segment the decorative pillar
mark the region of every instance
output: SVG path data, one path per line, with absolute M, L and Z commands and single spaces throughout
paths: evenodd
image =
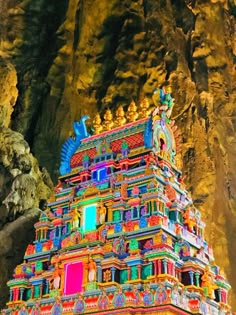
M 168 260 L 167 263 L 167 273 L 171 275 L 172 273 L 172 264 L 170 260 Z
M 159 273 L 158 272 L 157 268 L 158 270 L 157 265 L 157 260 L 156 260 L 153 262 L 154 266 L 154 274 L 155 276 Z
M 179 272 L 175 267 L 175 276 L 180 282 L 180 276 Z
M 175 278 L 175 263 L 172 263 L 172 274 Z
M 150 271 L 149 276 L 152 276 L 153 274 L 153 266 L 152 262 L 150 262 L 150 266 L 149 271 Z M 156 273 L 155 274 L 156 276 Z
M 219 302 L 222 302 L 222 290 L 220 287 L 218 290 Z
M 128 266 L 128 282 L 130 279 L 130 266 Z
M 31 299 L 35 298 L 34 297 L 34 285 L 32 285 L 31 295 Z
M 227 304 L 227 294 L 225 290 L 222 290 L 221 294 L 221 298 L 223 303 Z
M 42 298 L 43 290 L 43 284 L 40 284 L 40 298 Z
M 179 274 L 178 278 L 181 283 L 182 280 L 182 274 L 180 270 L 179 269 L 178 276 Z
M 190 284 L 193 285 L 194 285 L 194 278 L 193 275 L 194 277 L 194 272 L 193 271 L 189 271 L 190 280 Z
M 14 288 L 13 291 L 13 301 L 16 301 L 17 300 L 16 293 L 16 288 Z
M 13 291 L 14 290 L 10 289 L 10 293 L 9 300 L 10 302 L 13 301 Z
M 16 300 L 19 300 L 19 288 L 17 288 L 15 289 L 16 297 L 15 295 Z
M 98 282 L 102 283 L 100 282 L 102 282 L 102 268 L 100 264 L 98 262 L 97 265 L 97 278 Z
M 195 272 L 196 286 L 199 287 L 200 285 L 199 281 L 200 279 L 200 273 L 199 272 Z
M 20 288 L 19 292 L 20 290 L 20 300 L 24 300 L 23 299 L 24 288 Z
M 50 281 L 46 280 L 45 287 L 45 293 L 48 294 L 49 292 L 49 282 Z
M 141 279 L 141 265 L 139 263 L 138 268 L 138 279 Z
M 162 267 L 161 269 L 162 265 L 162 261 L 160 260 L 158 260 L 157 263 L 158 269 L 157 267 L 158 271 L 157 269 L 159 275 L 160 274 L 162 273 Z
M 116 281 L 115 280 L 115 273 L 116 269 L 113 267 L 111 268 L 112 276 L 112 282 Z
M 167 264 L 168 260 L 167 259 L 163 259 L 164 275 L 165 274 L 167 274 Z

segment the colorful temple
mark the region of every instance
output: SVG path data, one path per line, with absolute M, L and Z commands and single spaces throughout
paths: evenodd
M 35 225 L 35 241 L 27 247 L 24 258 L 24 262 L 16 267 L 13 277 L 8 283 L 10 293 L 7 308 L 0 314 L 27 315 L 43 314 L 47 315 L 74 314 L 122 314 L 126 315 L 153 314 L 210 314 L 215 315 L 232 314 L 227 302 L 230 285 L 214 263 L 212 248 L 204 238 L 205 225 L 202 221 L 200 212 L 194 206 L 190 194 L 185 187 L 181 170 L 180 147 L 177 128 L 170 117 L 173 106 L 173 100 L 169 90 L 163 88 L 154 92 L 152 106 L 145 98 L 138 107 L 132 101 L 125 113 L 122 107 L 117 108 L 115 118 L 110 110 L 105 113 L 103 123 L 98 113 L 93 121 L 94 135 L 88 135 L 85 122 L 88 117 L 84 117 L 73 125 L 75 135 L 66 141 L 62 149 L 60 172 L 61 176 L 55 189 L 55 197 L 48 202 L 47 209 L 41 213 L 40 219 Z

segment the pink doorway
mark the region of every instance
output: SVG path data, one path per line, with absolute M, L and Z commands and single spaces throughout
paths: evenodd
M 82 262 L 72 262 L 74 263 L 69 263 L 65 265 L 65 275 L 64 290 L 64 294 L 67 295 L 68 295 L 80 292 L 82 291 L 83 273 L 83 266 Z

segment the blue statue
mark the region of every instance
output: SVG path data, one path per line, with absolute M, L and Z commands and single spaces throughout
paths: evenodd
M 87 130 L 85 122 L 85 121 L 90 118 L 87 116 L 83 116 L 80 120 L 80 122 L 74 122 L 73 125 L 75 136 L 74 138 L 70 137 L 65 142 L 62 147 L 61 154 L 61 163 L 59 171 L 62 176 L 71 172 L 71 168 L 70 163 L 71 158 L 78 148 L 80 144 L 82 139 L 89 137 L 90 135 Z

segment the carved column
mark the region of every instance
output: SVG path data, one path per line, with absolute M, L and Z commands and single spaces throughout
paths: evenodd
M 172 273 L 172 263 L 169 259 L 167 262 L 167 273 L 171 275 Z
M 15 296 L 16 300 L 19 300 L 19 288 L 16 288 L 15 291 L 16 295 Z
M 18 299 L 23 300 L 23 298 L 24 288 L 20 288 L 19 292 L 20 290 L 20 298 Z
M 138 268 L 138 279 L 141 279 L 141 265 L 139 263 Z
M 97 263 L 97 278 L 98 282 L 100 282 L 101 284 L 102 280 L 102 268 L 100 264 L 101 263 Z
M 200 273 L 199 272 L 195 272 L 196 286 L 199 287 L 200 285 L 199 281 L 200 279 Z
M 40 299 L 42 297 L 43 289 L 43 284 L 40 284 Z
M 159 259 L 157 262 L 158 270 L 158 274 L 161 274 L 162 272 L 162 261 Z
M 167 259 L 163 259 L 164 275 L 165 274 L 167 274 L 167 266 L 168 260 Z
M 194 278 L 193 275 L 194 277 L 194 272 L 193 271 L 189 271 L 190 280 L 190 284 L 193 285 L 194 285 Z
M 10 293 L 9 299 L 10 303 L 13 299 L 13 290 L 11 288 L 10 290 L 9 294 Z
M 130 266 L 128 266 L 128 282 L 130 279 Z
M 115 280 L 115 274 L 116 268 L 114 267 L 111 268 L 112 276 L 112 282 L 116 281 Z
M 34 297 L 34 285 L 32 285 L 31 295 L 31 299 L 35 298 Z

